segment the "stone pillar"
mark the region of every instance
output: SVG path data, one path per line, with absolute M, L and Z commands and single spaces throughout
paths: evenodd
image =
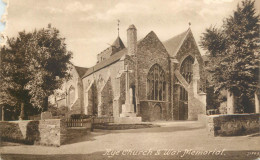
M 119 117 L 120 115 L 120 106 L 122 106 L 120 99 L 120 96 L 118 96 L 114 98 L 113 101 L 113 117 Z
M 227 114 L 234 114 L 235 112 L 235 98 L 234 93 L 233 93 L 228 90 L 227 91 Z
M 173 57 L 170 57 L 170 69 L 171 77 L 170 77 L 171 79 L 170 84 L 171 82 L 170 91 L 170 98 L 171 104 L 170 102 L 171 114 L 171 119 L 174 120 L 174 119 L 177 120 L 179 119 L 178 113 L 176 112 L 179 112 L 178 107 L 178 100 L 174 99 L 178 94 L 177 94 L 173 91 L 176 90 L 179 94 L 178 88 L 180 87 L 174 83 L 178 80 L 175 77 L 174 71 L 177 67 L 179 63 L 177 59 Z
M 202 91 L 198 92 L 198 86 L 200 83 L 200 73 L 199 64 L 196 58 L 195 59 L 195 60 L 193 64 L 193 93 L 194 97 L 198 99 L 203 105 L 201 106 L 202 108 L 202 113 L 205 114 L 206 114 L 206 94 L 203 92 Z
M 4 121 L 4 106 L 2 106 L 1 109 L 1 121 Z
M 83 114 L 84 114 L 83 99 L 83 86 L 81 78 L 78 78 L 78 84 L 77 82 L 78 92 L 78 97 L 79 101 L 80 113 Z
M 198 81 L 200 80 L 199 69 L 199 65 L 197 60 L 196 57 L 193 65 L 193 91 L 194 95 L 197 95 L 198 93 Z
M 259 99 L 258 98 L 257 92 L 255 92 L 254 96 L 255 94 L 255 113 L 260 113 Z
M 137 31 L 136 27 L 132 24 L 132 26 L 131 24 L 127 30 L 127 40 L 128 48 L 128 52 L 127 54 L 131 56 L 132 55 L 136 55 L 137 49 Z
M 129 102 L 130 106 L 130 112 L 133 112 L 134 114 L 134 107 L 133 96 L 133 90 L 131 87 L 129 90 L 129 96 L 130 104 Z M 133 105 L 131 105 L 132 103 Z

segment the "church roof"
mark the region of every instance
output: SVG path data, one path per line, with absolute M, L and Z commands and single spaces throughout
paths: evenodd
M 119 61 L 121 57 L 127 53 L 127 48 L 125 48 L 123 49 L 118 52 L 117 52 L 111 56 L 107 59 L 101 62 L 96 64 L 96 65 L 92 67 L 87 70 L 83 77 L 85 77 L 93 73 L 94 72 L 99 70 L 109 65 L 118 61 L 118 59 Z
M 94 66 L 88 69 L 84 75 L 83 74 L 82 78 L 87 76 L 101 69 L 114 63 L 115 63 L 120 60 L 120 58 L 126 54 L 127 54 L 127 47 L 126 49 L 120 37 L 118 37 L 113 44 L 114 46 L 114 44 L 118 46 L 123 46 L 122 50 L 119 51 L 111 55 L 109 58 L 102 61 L 98 63 Z M 183 42 L 190 31 L 190 29 L 188 29 L 188 30 L 168 40 L 164 42 L 163 43 L 163 44 L 165 47 L 170 56 L 175 56 L 177 53 Z M 141 42 L 152 34 L 155 34 L 152 30 L 148 35 L 136 42 L 138 46 Z
M 87 76 L 101 69 L 118 61 L 122 58 L 121 57 L 127 54 L 127 48 L 123 48 L 123 49 L 113 54 L 107 59 L 104 59 L 106 60 L 99 62 L 101 63 L 98 63 L 94 66 L 88 69 L 84 76 L 82 78 Z M 141 44 L 139 43 L 141 42 L 149 36 L 149 35 L 154 34 L 155 34 L 152 30 L 151 32 L 147 34 L 147 36 L 143 38 L 138 41 L 137 40 L 137 45 Z M 119 39 L 121 40 L 120 37 Z
M 163 43 L 163 44 L 168 52 L 170 56 L 175 57 L 173 56 L 177 56 L 176 55 L 184 41 L 189 32 L 191 31 L 190 28 L 188 30 L 180 34 L 175 36 L 164 42 Z
M 76 66 L 74 65 L 75 68 L 80 77 L 84 77 L 83 76 L 88 69 L 88 68 Z
M 118 36 L 117 38 L 112 45 L 113 46 L 117 48 L 121 48 L 121 49 L 125 48 L 125 46 L 122 41 L 120 37 Z

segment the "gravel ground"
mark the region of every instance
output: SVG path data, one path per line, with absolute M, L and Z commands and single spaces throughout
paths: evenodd
M 155 124 L 162 126 L 161 127 L 137 129 L 119 130 L 95 130 L 89 135 L 75 139 L 67 144 L 60 147 L 37 146 L 8 143 L 2 143 L 0 150 L 1 156 L 3 160 L 10 159 L 70 159 L 192 159 L 256 159 L 256 157 L 260 157 L 260 135 L 252 136 L 220 137 L 209 137 L 206 132 L 206 129 L 199 122 L 193 121 L 179 121 L 177 122 L 159 122 Z

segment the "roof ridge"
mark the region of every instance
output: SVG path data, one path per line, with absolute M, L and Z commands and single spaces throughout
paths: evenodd
M 84 75 L 87 71 L 89 68 L 72 65 L 76 68 L 75 69 L 79 76 L 80 77 L 84 76 Z
M 170 56 L 173 56 L 173 58 L 180 49 L 187 36 L 191 31 L 191 30 L 189 27 L 188 30 L 185 31 L 163 42 L 163 43 Z
M 190 27 L 186 32 L 185 36 L 183 37 L 182 41 L 179 46 L 176 52 L 177 53 L 180 49 L 182 45 L 188 34 L 191 30 Z M 185 32 L 184 31 L 184 33 L 185 33 Z
M 107 66 L 119 60 L 120 60 L 121 57 L 126 54 L 128 47 L 126 47 L 122 49 L 117 52 L 116 52 L 113 54 L 107 59 L 105 59 L 105 60 L 98 63 L 88 69 L 82 78 L 83 78 Z M 151 34 L 155 34 L 157 36 L 154 32 L 155 31 L 150 31 L 148 34 L 139 40 L 137 41 L 137 45 L 145 39 Z
M 87 67 L 83 67 L 74 65 L 76 67 L 80 68 L 89 69 Z
M 117 48 L 125 48 L 125 46 L 123 42 L 120 37 L 119 35 L 113 43 L 112 46 L 116 47 Z

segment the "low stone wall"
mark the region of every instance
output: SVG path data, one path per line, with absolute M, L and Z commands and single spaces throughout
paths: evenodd
M 114 117 L 96 117 L 94 118 L 93 119 L 93 124 L 97 124 L 108 123 L 114 123 Z
M 32 120 L 24 121 L 8 121 L 0 122 L 1 139 L 4 140 L 16 142 L 22 142 L 28 144 L 38 144 L 49 145 L 60 146 L 60 139 L 61 121 L 58 119 L 53 119 L 49 120 L 44 120 L 30 121 Z
M 232 115 L 217 115 L 207 116 L 207 130 L 209 135 L 212 136 L 234 136 L 245 135 L 254 133 L 258 133 L 260 130 L 260 123 L 259 118 L 260 114 L 236 114 Z
M 30 120 L 20 121 L 6 121 L 0 122 L 0 132 L 1 140 L 5 141 L 18 142 L 24 143 L 27 144 L 38 144 L 42 145 L 59 146 L 63 144 L 66 144 L 66 142 L 73 138 L 72 135 L 72 131 L 74 136 L 75 137 L 82 136 L 82 132 L 84 134 L 88 131 L 90 131 L 91 125 L 91 121 L 89 127 L 78 128 L 79 133 L 74 131 L 70 128 L 66 126 L 66 124 L 65 120 L 55 119 L 51 119 L 47 120 L 40 120 L 34 121 Z
M 198 121 L 202 124 L 204 124 L 202 125 L 206 127 L 207 123 L 207 118 L 208 116 L 204 114 L 199 114 L 198 117 Z

